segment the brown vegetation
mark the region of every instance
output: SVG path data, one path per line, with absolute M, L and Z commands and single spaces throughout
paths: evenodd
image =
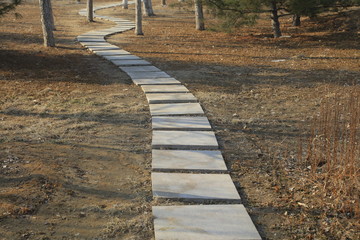
M 199 99 L 216 132 L 224 157 L 244 203 L 264 239 L 359 239 L 358 156 L 359 112 L 357 107 L 360 80 L 359 10 L 353 9 L 341 14 L 324 15 L 315 21 L 304 19 L 302 27 L 292 27 L 290 18 L 282 23 L 284 33 L 291 38 L 270 39 L 269 19 L 264 18 L 254 27 L 245 27 L 237 32 L 196 31 L 193 13 L 177 8 L 162 7 L 154 2 L 155 17 L 144 19 L 144 36 L 135 36 L 133 31 L 112 36 L 109 41 L 131 52 L 146 59 L 184 83 Z M 55 5 L 55 13 L 57 48 L 51 49 L 42 48 L 41 28 L 37 5 L 25 4 L 17 10 L 24 17 L 18 20 L 11 14 L 1 18 L 0 77 L 0 237 L 6 239 L 75 239 L 80 238 L 151 239 L 151 188 L 148 168 L 150 164 L 150 133 L 148 107 L 139 88 L 132 85 L 130 79 L 114 66 L 86 52 L 74 39 L 77 35 L 94 28 L 103 28 L 112 24 L 99 21 L 90 24 L 77 14 L 77 10 L 86 6 L 63 1 Z M 131 4 L 129 11 L 119 8 L 99 11 L 104 14 L 134 19 L 134 8 Z M 217 21 L 207 16 L 207 27 Z

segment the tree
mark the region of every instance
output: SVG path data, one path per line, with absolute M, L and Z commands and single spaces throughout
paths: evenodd
M 51 20 L 52 17 L 51 14 L 52 13 L 51 8 L 50 0 L 39 0 L 40 9 L 40 13 L 42 25 L 43 34 L 44 42 L 44 46 L 49 47 L 54 47 L 55 45 L 55 41 L 53 33 L 53 26 Z
M 123 0 L 123 9 L 128 9 L 128 0 Z
M 88 22 L 92 22 L 94 21 L 93 18 L 93 0 L 87 0 L 87 20 Z
M 205 25 L 204 20 L 203 9 L 202 0 L 194 0 L 195 11 L 196 29 L 199 30 L 205 30 Z
M 143 0 L 144 7 L 145 11 L 144 10 L 144 15 L 149 17 L 151 16 L 155 16 L 152 6 L 152 0 Z
M 143 35 L 142 26 L 142 13 L 141 0 L 135 0 L 135 23 L 136 21 L 135 34 L 138 35 Z
M 8 2 L 6 1 L 7 2 L 3 1 L 5 2 L 0 2 L 0 16 L 1 16 L 7 13 L 12 10 L 14 10 L 16 6 L 20 4 L 23 1 L 21 0 L 12 0 Z
M 295 16 L 294 20 L 294 24 L 300 24 L 300 16 L 308 16 L 312 17 L 322 12 L 327 11 L 332 8 L 340 8 L 352 6 L 360 3 L 360 0 L 205 0 L 206 2 L 217 16 L 222 17 L 226 20 L 229 26 L 233 26 L 240 25 L 244 23 L 254 23 L 256 20 L 258 15 L 262 13 L 270 13 L 270 17 L 272 24 L 273 33 L 275 38 L 281 36 L 280 21 L 278 20 L 282 17 L 291 15 Z
M 52 30 L 56 30 L 55 24 L 54 17 L 52 9 L 52 4 L 51 0 L 49 0 L 49 18 L 52 29 Z

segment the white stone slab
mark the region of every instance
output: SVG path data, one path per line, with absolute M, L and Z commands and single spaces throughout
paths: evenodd
M 226 171 L 227 169 L 225 162 L 220 151 L 207 151 L 185 150 L 162 150 L 152 149 L 152 169 L 157 170 L 191 170 Z
M 140 60 L 142 59 L 138 60 L 111 60 L 115 65 L 119 66 L 135 66 L 150 65 L 150 63 L 144 60 Z M 127 74 L 129 75 L 128 71 Z M 120 67 L 121 70 L 122 67 Z
M 120 67 L 120 69 L 128 73 L 133 72 L 160 72 L 162 71 L 158 68 L 154 66 L 131 66 L 129 67 Z
M 81 45 L 85 46 L 89 48 L 92 47 L 96 47 L 109 46 L 113 46 L 106 42 L 81 42 Z
M 165 104 L 151 104 L 149 105 L 150 109 L 150 112 L 152 116 L 176 115 L 189 115 L 200 114 L 204 114 L 204 113 L 199 103 L 169 103 Z
M 188 130 L 197 131 L 206 130 L 210 130 L 212 129 L 207 117 L 185 117 L 181 116 L 171 117 L 158 116 L 156 117 L 152 117 L 152 129 L 157 130 Z
M 147 94 L 146 95 L 147 99 L 150 104 L 165 103 L 182 103 L 197 102 L 197 100 L 195 96 L 193 94 L 189 93 L 149 93 Z
M 104 56 L 105 59 L 113 61 L 120 60 L 140 60 L 142 59 L 138 57 L 133 55 L 127 54 L 129 55 L 122 55 L 108 56 Z
M 182 83 L 180 82 L 174 78 L 159 78 L 151 79 L 145 78 L 143 79 L 133 79 L 133 82 L 137 85 L 165 85 L 163 84 L 170 85 L 179 85 Z
M 152 209 L 154 220 L 155 239 L 158 240 L 261 240 L 261 237 L 258 232 L 246 210 L 242 204 L 234 204 L 232 205 L 198 205 L 176 206 L 153 206 Z
M 160 173 L 154 172 L 151 174 L 152 182 L 152 191 L 154 197 L 163 198 L 188 199 L 218 200 L 241 200 L 229 174 L 204 174 L 182 173 Z
M 191 150 L 195 149 L 202 150 L 214 150 L 218 149 L 218 143 L 215 136 L 214 132 L 210 131 L 172 131 L 158 130 L 154 130 L 152 140 L 152 149 L 172 149 L 183 150 L 181 149 Z
M 88 37 L 90 38 L 86 37 L 79 37 L 76 39 L 80 42 L 106 42 L 105 39 L 101 38 L 92 38 Z
M 150 78 L 166 78 L 170 77 L 167 73 L 163 72 L 132 72 L 127 74 L 133 79 L 137 79 Z
M 108 50 L 120 50 L 120 48 L 115 46 L 88 46 L 88 47 L 91 51 L 95 51 Z
M 100 56 L 107 56 L 122 55 L 126 55 L 130 54 L 130 53 L 124 50 L 110 50 L 100 51 L 96 50 L 95 52 L 94 50 L 94 53 Z
M 185 86 L 181 85 L 142 85 L 141 87 L 143 91 L 147 94 L 148 93 L 188 93 L 189 91 Z

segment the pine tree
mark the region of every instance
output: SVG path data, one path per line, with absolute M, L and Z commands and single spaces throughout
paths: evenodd
M 14 10 L 17 5 L 18 5 L 23 1 L 21 0 L 13 0 L 9 1 L 4 1 L 0 2 L 0 16 L 5 14 L 9 12 L 10 11 Z
M 262 13 L 269 13 L 271 19 L 274 37 L 281 37 L 281 32 L 280 23 L 279 19 L 284 16 L 294 15 L 295 24 L 300 25 L 300 16 L 306 16 L 313 17 L 322 12 L 327 11 L 332 8 L 343 8 L 360 4 L 360 0 L 206 0 L 207 5 L 211 8 L 216 16 L 224 18 L 228 26 L 237 26 L 237 25 L 253 23 L 256 21 L 258 15 Z

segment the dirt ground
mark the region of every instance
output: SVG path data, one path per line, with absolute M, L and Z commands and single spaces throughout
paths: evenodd
M 17 12 L 23 16 L 17 20 L 12 13 L 1 18 L 0 78 L 0 239 L 152 239 L 151 190 L 149 170 L 150 162 L 150 117 L 146 100 L 140 89 L 132 84 L 128 76 L 109 63 L 85 51 L 75 40 L 76 36 L 94 28 L 103 28 L 112 24 L 101 22 L 88 24 L 76 12 L 85 5 L 67 1 L 55 2 L 55 10 L 57 31 L 55 32 L 57 47 L 53 49 L 42 48 L 41 30 L 39 22 L 39 8 L 36 4 L 26 3 L 18 7 Z
M 67 1 L 55 1 L 55 12 L 57 48 L 50 49 L 43 48 L 37 6 L 28 2 L 16 9 L 23 17 L 17 20 L 12 13 L 1 18 L 0 75 L 0 239 L 153 239 L 151 222 L 150 145 L 151 135 L 149 111 L 144 96 L 138 87 L 132 85 L 128 76 L 109 63 L 84 51 L 74 39 L 78 35 L 91 29 L 111 26 L 111 23 L 99 21 L 88 25 L 76 12 L 85 5 Z M 318 113 L 321 102 L 337 93 L 346 94 L 351 89 L 359 90 L 360 72 L 359 10 L 352 10 L 345 14 L 320 17 L 318 24 L 305 18 L 301 27 L 292 27 L 289 20 L 283 20 L 283 33 L 292 38 L 271 39 L 268 19 L 262 19 L 256 27 L 245 27 L 233 33 L 194 30 L 192 13 L 182 8 L 162 7 L 154 1 L 156 17 L 144 18 L 144 36 L 135 36 L 132 31 L 110 37 L 109 41 L 147 60 L 184 83 L 200 101 L 215 130 L 227 165 L 244 203 L 261 235 L 265 239 L 360 239 L 359 216 L 349 216 L 325 206 L 332 201 L 330 196 L 322 196 L 302 178 L 304 173 L 295 168 L 299 139 L 308 133 L 312 117 Z M 120 8 L 102 10 L 97 13 L 133 19 L 133 6 L 128 11 Z M 215 21 L 208 17 L 206 24 L 210 27 Z
M 155 11 L 157 16 L 144 19 L 144 36 L 135 36 L 132 32 L 111 36 L 109 40 L 134 54 L 144 58 L 184 83 L 200 101 L 217 135 L 225 160 L 244 203 L 259 231 L 264 239 L 360 239 L 359 216 L 337 211 L 332 207 L 336 201 L 331 195 L 323 195 L 316 185 L 307 179 L 308 169 L 302 166 L 297 159 L 301 139 L 309 135 L 313 117 L 319 113 L 321 103 L 336 94 L 345 95 L 351 91 L 360 92 L 360 30 L 359 9 L 354 9 L 342 14 L 333 14 L 321 17 L 316 21 L 304 19 L 301 27 L 291 27 L 291 19 L 282 19 L 282 28 L 284 36 L 292 36 L 278 39 L 271 38 L 271 27 L 267 16 L 263 16 L 255 27 L 244 27 L 232 33 L 224 33 L 211 30 L 199 32 L 195 30 L 193 14 L 185 7 L 162 7 L 156 4 Z M 118 8 L 114 10 L 104 10 L 99 13 L 122 17 L 131 18 L 132 8 L 128 12 Z M 205 23 L 212 30 L 216 21 L 209 14 Z M 355 196 L 352 202 L 355 209 L 359 207 L 359 198 Z M 172 5 L 178 1 L 167 1 Z

